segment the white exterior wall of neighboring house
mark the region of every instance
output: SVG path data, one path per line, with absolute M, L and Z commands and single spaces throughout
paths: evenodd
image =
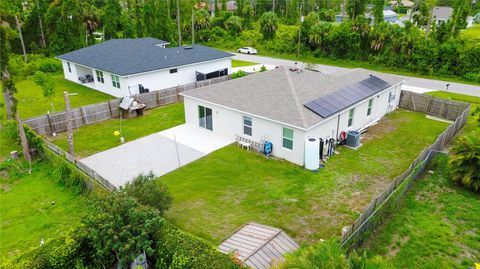
M 230 139 L 235 139 L 235 135 L 239 135 L 253 141 L 258 142 L 265 140 L 271 141 L 273 145 L 273 155 L 299 165 L 304 166 L 304 147 L 305 139 L 311 137 L 315 137 L 324 139 L 329 138 L 338 138 L 337 127 L 339 131 L 359 130 L 378 120 L 387 113 L 393 111 L 398 105 L 401 88 L 401 83 L 385 90 L 373 97 L 373 103 L 371 115 L 367 117 L 368 99 L 367 99 L 355 105 L 355 109 L 352 126 L 348 127 L 349 108 L 342 112 L 329 118 L 315 126 L 307 130 L 297 128 L 264 118 L 210 103 L 192 98 L 187 96 L 184 99 L 186 123 L 196 128 L 199 128 L 199 117 L 198 106 L 200 105 L 212 109 L 213 127 L 213 132 Z M 292 150 L 283 147 L 283 127 L 294 130 L 294 141 Z M 243 132 L 243 116 L 247 116 L 252 118 L 252 136 L 245 135 Z M 395 94 L 395 100 L 389 103 L 388 101 L 390 93 Z
M 227 138 L 235 139 L 235 135 L 241 136 L 253 141 L 258 142 L 265 140 L 271 141 L 273 145 L 273 149 L 272 154 L 279 158 L 285 159 L 299 165 L 303 165 L 304 161 L 303 155 L 304 149 L 304 131 L 293 127 L 259 117 L 251 114 L 245 113 L 191 98 L 185 97 L 184 102 L 186 123 L 195 128 L 200 128 L 199 123 L 198 106 L 200 105 L 212 109 L 213 127 L 213 132 Z M 283 127 L 294 130 L 294 136 L 293 149 L 291 150 L 283 147 Z M 245 135 L 243 131 L 243 116 L 247 116 L 252 118 L 252 136 Z
M 137 84 L 142 84 L 146 88 L 150 89 L 150 91 L 183 85 L 195 82 L 196 80 L 196 71 L 204 73 L 208 73 L 227 68 L 228 70 L 228 74 L 231 74 L 231 58 L 222 59 L 206 62 L 199 63 L 166 69 L 127 76 L 125 78 L 127 86 L 132 86 L 131 89 L 136 89 Z M 177 73 L 170 73 L 170 69 L 177 69 Z
M 97 81 L 96 69 L 70 62 L 71 73 L 69 70 L 67 61 L 62 60 L 62 64 L 65 78 L 76 83 L 80 84 L 116 97 L 123 97 L 132 94 L 138 94 L 138 84 L 142 84 L 146 88 L 150 89 L 150 91 L 163 89 L 176 86 L 192 83 L 196 81 L 196 71 L 207 73 L 227 68 L 230 75 L 231 73 L 231 57 L 217 60 L 188 65 L 172 68 L 171 69 L 177 69 L 177 73 L 170 73 L 170 69 L 158 70 L 129 76 L 119 76 L 120 89 L 113 86 L 112 77 L 112 73 L 100 70 L 103 72 L 104 83 Z M 82 84 L 77 77 L 84 76 L 89 73 L 94 78 L 94 82 Z

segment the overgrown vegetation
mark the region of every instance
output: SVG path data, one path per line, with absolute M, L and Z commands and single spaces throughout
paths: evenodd
M 365 252 L 360 255 L 353 251 L 347 256 L 344 249 L 341 248 L 339 243 L 332 239 L 327 241 L 317 243 L 308 247 L 304 247 L 286 257 L 286 261 L 274 267 L 276 269 L 292 269 L 296 268 L 327 269 L 351 269 L 376 268 L 383 269 L 394 268 L 380 256 L 375 256 L 371 258 L 367 257 L 367 253 Z
M 366 242 L 365 247 L 370 255 L 382 255 L 397 268 L 465 268 L 472 267 L 474 262 L 478 262 L 480 246 L 478 223 L 480 223 L 480 197 L 475 193 L 458 186 L 450 180 L 448 175 L 447 156 L 441 156 L 431 167 L 433 173 L 427 173 L 424 178 L 417 180 L 414 186 L 409 192 L 396 211 L 385 224 L 380 227 Z
M 449 161 L 449 174 L 452 180 L 457 182 L 472 190 L 480 193 L 480 131 L 476 131 L 465 135 L 459 138 L 452 149 L 452 155 Z

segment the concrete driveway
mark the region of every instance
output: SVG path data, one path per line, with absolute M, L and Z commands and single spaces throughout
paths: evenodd
M 207 130 L 194 126 L 183 124 L 127 143 L 82 159 L 81 162 L 93 169 L 115 186 L 122 186 L 127 182 L 142 173 L 147 173 L 151 171 L 157 176 L 161 176 L 202 157 L 235 141 L 217 135 Z

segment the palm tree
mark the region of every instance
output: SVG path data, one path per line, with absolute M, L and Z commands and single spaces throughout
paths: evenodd
M 453 153 L 449 161 L 449 170 L 451 178 L 454 181 L 462 184 L 466 187 L 480 193 L 480 131 L 477 131 L 461 137 L 452 149 Z
M 273 38 L 275 35 L 275 33 L 278 28 L 278 18 L 275 13 L 271 12 L 265 12 L 260 18 L 259 22 L 261 31 L 265 39 L 266 38 Z
M 320 22 L 315 23 L 311 28 L 309 33 L 308 34 L 309 42 L 313 45 L 317 46 L 321 46 L 325 39 L 327 34 L 329 33 L 331 28 L 331 24 L 327 22 L 320 21 Z

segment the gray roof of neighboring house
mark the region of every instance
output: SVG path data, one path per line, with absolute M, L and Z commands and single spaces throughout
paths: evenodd
M 163 48 L 157 45 L 165 44 L 168 42 L 153 38 L 140 38 L 138 39 L 114 39 L 106 41 L 102 43 L 76 50 L 68 53 L 57 56 L 57 58 L 123 76 L 162 69 L 170 68 L 185 65 L 225 58 L 232 57 L 233 54 L 200 45 L 187 46 L 170 48 Z
M 274 70 L 259 73 L 213 85 L 186 91 L 182 95 L 202 100 L 261 117 L 304 129 L 308 129 L 319 123 L 324 119 L 303 105 L 308 102 L 337 91 L 347 86 L 368 78 L 373 75 L 393 85 L 405 81 L 403 77 L 375 72 L 363 69 L 354 69 L 349 72 L 343 72 L 338 75 L 329 75 L 312 71 L 304 70 L 300 72 L 294 72 L 285 67 L 280 67 Z
M 280 229 L 255 223 L 248 223 L 236 231 L 219 246 L 219 250 L 224 253 L 234 252 L 237 256 L 237 258 L 244 262 L 247 266 L 258 269 L 264 269 L 269 268 L 276 263 L 284 260 L 284 254 L 295 250 L 299 248 L 298 244 L 293 239 Z
M 433 11 L 433 17 L 438 21 L 446 21 L 452 16 L 453 12 L 453 8 L 449 7 L 435 7 Z

